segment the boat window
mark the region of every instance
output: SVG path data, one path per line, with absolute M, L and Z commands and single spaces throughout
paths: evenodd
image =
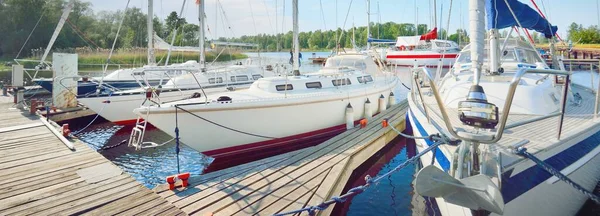
M 306 82 L 306 87 L 310 89 L 311 88 L 322 88 L 322 86 L 321 82 L 308 82 L 307 84 Z
M 209 84 L 222 83 L 223 83 L 223 79 L 222 77 L 218 77 L 216 78 L 209 78 Z
M 537 62 L 541 62 L 538 57 L 536 52 L 530 50 L 516 49 L 515 49 L 517 56 L 518 63 L 519 62 L 524 63 L 533 64 Z
M 263 76 L 259 74 L 256 74 L 252 75 L 254 80 L 259 80 L 257 79 L 263 78 Z
M 355 68 L 361 70 L 365 70 L 367 66 L 366 66 L 365 62 L 361 60 L 350 59 L 346 59 L 339 57 L 341 58 L 329 58 L 326 62 L 325 67 L 350 67 Z
M 372 76 L 368 75 L 366 76 L 357 77 L 357 78 L 359 82 L 360 83 L 364 83 L 373 82 L 373 80 Z
M 293 90 L 293 88 L 292 84 L 286 84 L 284 85 L 276 85 L 276 90 L 278 91 Z
M 249 79 L 247 75 L 238 75 L 237 77 L 236 75 L 236 80 L 237 82 L 248 81 Z
M 230 79 L 231 82 L 236 82 L 236 77 L 235 76 L 231 76 Z
M 332 80 L 332 82 L 334 86 L 346 85 L 350 85 L 351 83 L 349 79 L 347 78 L 345 79 L 338 79 Z
M 440 42 L 438 41 L 434 43 L 437 45 L 435 46 L 440 47 L 451 47 L 451 46 L 450 44 L 445 42 Z

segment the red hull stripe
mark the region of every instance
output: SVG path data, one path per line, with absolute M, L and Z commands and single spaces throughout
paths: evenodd
M 420 55 L 417 54 L 413 55 L 387 55 L 387 59 L 438 59 L 443 57 L 444 58 L 448 58 L 452 59 L 457 57 L 459 55 L 457 54 L 444 54 L 446 55 L 438 54 L 428 54 Z
M 262 148 L 265 147 L 269 147 L 275 145 L 280 145 L 297 139 L 301 139 L 341 129 L 345 129 L 345 124 L 339 125 L 332 127 L 299 134 L 286 137 L 280 138 L 264 141 L 241 145 L 235 146 L 219 149 L 203 152 L 202 153 L 206 155 L 210 156 L 216 159 L 220 157 L 226 156 L 232 154 L 242 151 L 254 149 L 258 147 Z M 359 122 L 356 120 L 355 124 Z
M 435 65 L 418 65 L 418 67 L 437 68 L 439 66 Z M 408 65 L 396 64 L 390 63 L 393 65 L 401 67 L 409 67 L 411 68 L 415 66 L 413 65 Z M 443 65 L 442 68 L 450 68 L 453 66 L 447 65 Z
M 296 135 L 270 140 L 247 144 L 209 151 L 201 152 L 204 154 L 213 157 L 214 161 L 204 170 L 205 173 L 223 169 L 245 163 L 280 154 L 293 151 L 304 148 L 317 145 L 345 131 L 347 127 L 343 124 L 340 125 Z M 357 125 L 359 121 L 355 121 L 355 125 Z
M 125 120 L 114 122 L 112 123 L 123 126 L 132 125 L 136 124 L 137 119 L 131 119 L 129 120 Z

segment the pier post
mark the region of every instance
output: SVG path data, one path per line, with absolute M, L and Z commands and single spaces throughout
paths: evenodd
M 62 108 L 69 108 L 77 106 L 77 99 L 76 101 L 78 81 L 77 73 L 78 63 L 77 64 L 78 54 L 57 53 L 53 53 L 53 83 L 54 83 L 52 91 L 52 100 L 55 107 Z

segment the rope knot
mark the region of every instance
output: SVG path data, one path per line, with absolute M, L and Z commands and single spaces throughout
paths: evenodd
M 370 175 L 366 175 L 365 177 L 365 181 L 367 185 L 369 185 L 374 182 L 372 177 Z

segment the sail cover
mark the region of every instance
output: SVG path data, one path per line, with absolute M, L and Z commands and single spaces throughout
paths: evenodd
M 544 18 L 533 9 L 527 5 L 516 0 L 486 0 L 487 28 L 489 29 L 493 28 L 500 29 L 515 26 L 519 26 L 511 12 L 510 9 L 512 9 L 521 24 L 523 28 L 534 30 L 544 34 L 545 38 L 550 38 L 557 32 L 557 27 L 552 25 Z
M 385 39 L 381 39 L 371 38 L 369 36 L 368 41 L 368 42 L 372 43 L 387 44 L 392 44 L 397 42 L 394 40 Z

